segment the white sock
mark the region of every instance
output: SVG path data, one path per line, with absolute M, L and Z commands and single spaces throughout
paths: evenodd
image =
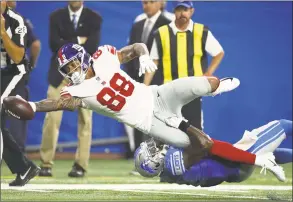
M 264 166 L 265 163 L 264 162 L 263 158 L 259 157 L 261 156 L 256 155 L 255 162 L 254 164 L 257 166 L 261 166 L 260 167 Z
M 264 165 L 269 166 L 273 166 L 275 165 L 273 161 L 272 163 L 272 159 L 274 162 L 274 156 L 269 156 L 273 154 L 270 153 L 267 153 L 263 155 L 256 155 L 255 163 L 253 163 L 257 166 L 263 167 Z

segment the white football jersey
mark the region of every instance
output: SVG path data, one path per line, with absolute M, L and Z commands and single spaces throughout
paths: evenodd
M 72 96 L 81 98 L 87 108 L 92 110 L 98 113 L 115 119 L 140 130 L 145 133 L 149 133 L 151 126 L 151 119 L 153 112 L 154 104 L 152 91 L 150 87 L 135 81 L 122 70 L 120 68 L 120 63 L 116 52 L 116 48 L 108 45 L 98 47 L 98 50 L 93 55 L 93 67 L 95 74 L 93 78 L 84 80 L 81 84 L 66 87 L 61 91 L 61 95 L 68 94 Z

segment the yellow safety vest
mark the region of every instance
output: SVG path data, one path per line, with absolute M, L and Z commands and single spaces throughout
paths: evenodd
M 168 25 L 163 26 L 158 29 L 159 36 L 159 40 L 158 47 L 160 55 L 160 65 L 162 69 L 162 73 L 164 82 L 165 83 L 169 82 L 175 79 L 190 76 L 202 76 L 207 68 L 207 58 L 205 50 L 205 44 L 207 36 L 208 30 L 203 24 L 194 23 L 193 32 L 178 32 L 175 36 L 170 26 Z

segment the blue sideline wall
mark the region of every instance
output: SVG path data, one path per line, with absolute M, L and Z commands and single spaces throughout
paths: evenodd
M 292 2 L 196 2 L 193 20 L 207 25 L 224 48 L 226 54 L 224 59 L 216 73 L 217 77 L 232 76 L 238 77 L 241 81 L 241 85 L 236 91 L 213 98 L 204 98 L 203 108 L 204 112 L 204 129 L 210 136 L 233 143 L 241 137 L 245 129 L 250 130 L 272 120 L 284 118 L 292 120 Z M 51 55 L 48 44 L 48 21 L 50 13 L 58 8 L 66 6 L 67 2 L 19 2 L 16 10 L 32 21 L 36 35 L 38 35 L 42 43 L 42 49 L 37 68 L 32 72 L 29 86 L 32 100 L 39 100 L 45 98 L 48 86 L 47 75 Z M 86 6 L 99 12 L 103 18 L 101 44 L 110 44 L 120 48 L 125 46 L 134 17 L 142 12 L 141 2 L 85 2 Z M 125 136 L 123 125 L 113 120 L 98 115 L 94 115 L 93 139 Z M 77 137 L 77 113 L 65 112 L 60 131 L 59 142 L 75 141 Z M 34 120 L 30 122 L 28 132 L 27 145 L 39 144 L 41 140 L 44 113 L 39 113 Z M 125 145 L 109 145 L 110 151 L 117 153 L 125 151 Z M 292 147 L 292 138 L 288 138 L 283 146 Z M 105 147 L 92 148 L 93 152 L 103 152 Z M 172 4 L 170 1 L 167 6 L 168 10 L 172 11 Z

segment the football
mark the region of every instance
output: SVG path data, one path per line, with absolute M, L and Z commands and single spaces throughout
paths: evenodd
M 12 116 L 18 119 L 23 120 L 30 120 L 34 118 L 34 116 L 35 112 L 33 110 L 31 106 L 27 101 L 20 97 L 14 96 L 9 96 L 3 99 L 3 106 L 6 112 L 7 113 Z

